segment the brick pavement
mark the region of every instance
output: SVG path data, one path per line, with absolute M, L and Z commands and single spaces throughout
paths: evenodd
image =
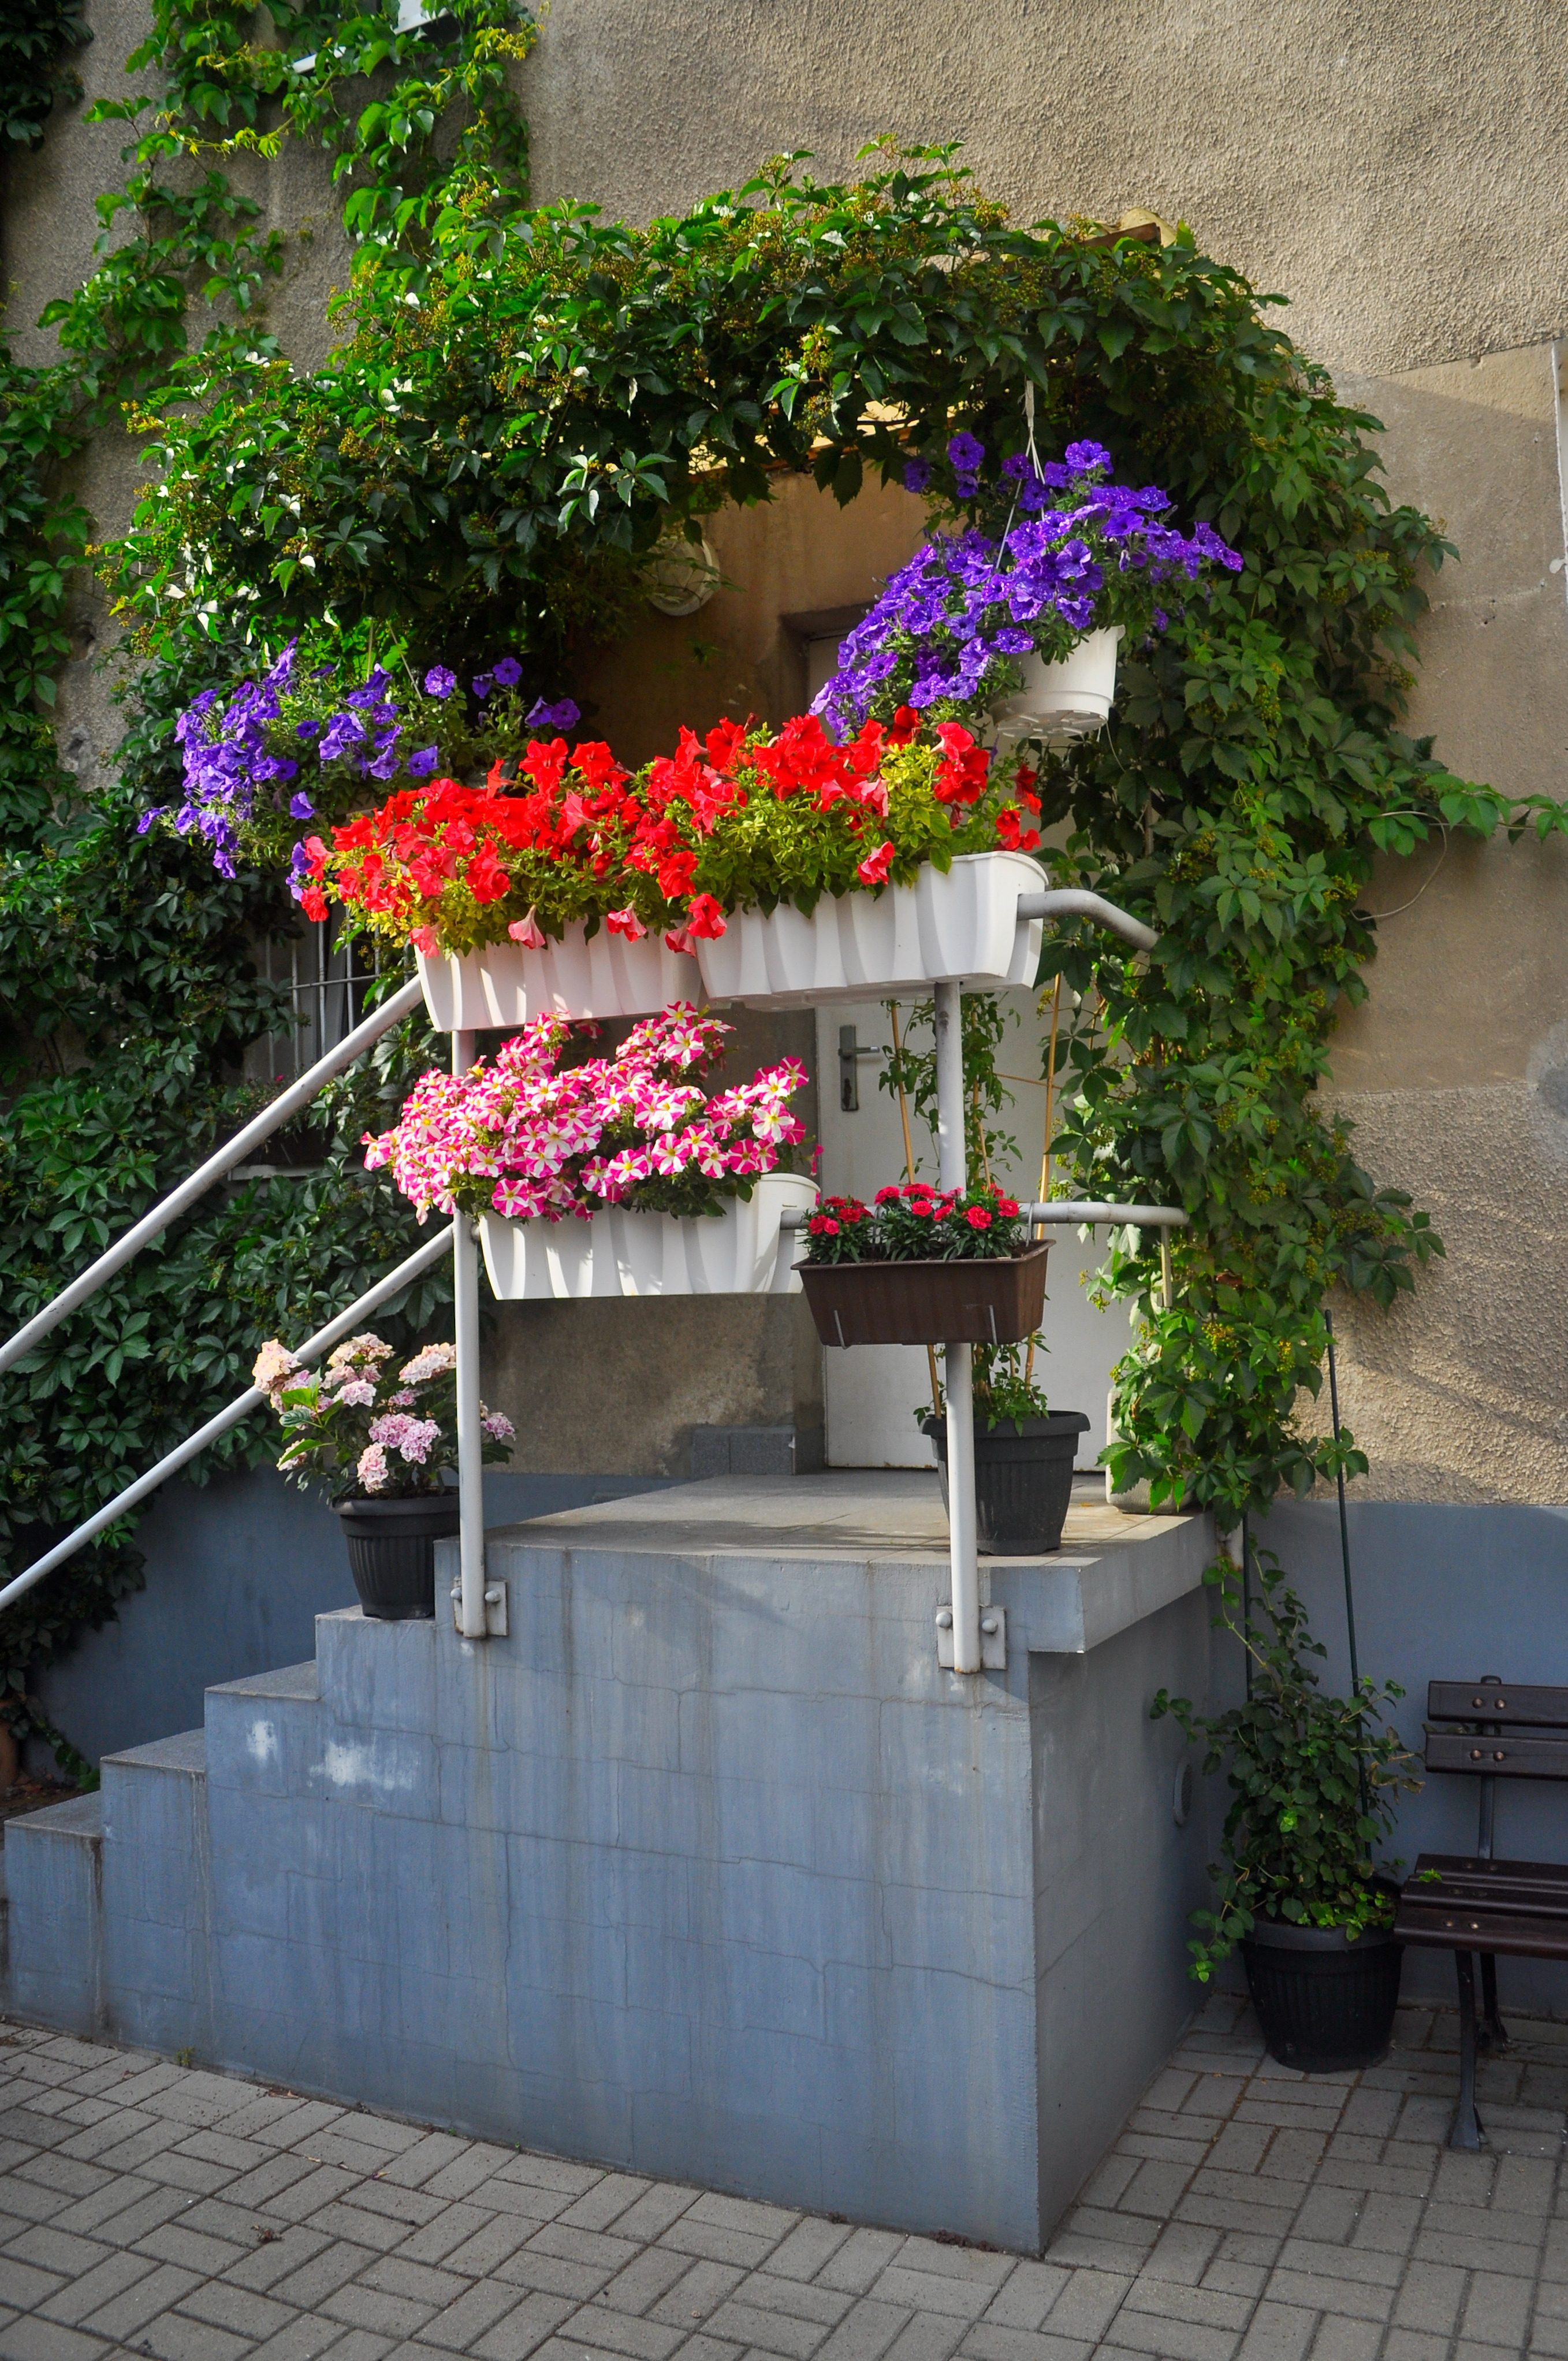
M 1511 2056 L 1483 2067 L 1483 2104 L 1497 2153 L 1460 2158 L 1442 2147 L 1453 2103 L 1452 2015 L 1403 2010 L 1398 2047 L 1384 2067 L 1361 2076 L 1303 2079 L 1268 2062 L 1240 2004 L 1214 1999 L 1177 2049 L 1041 2261 L 884 2232 L 507 2148 L 16 2026 L 0 2030 L 0 2361 L 1083 2361 L 1120 2355 L 1182 2361 L 1501 2361 L 1502 2356 L 1568 2356 L 1568 2182 L 1559 2194 L 1568 2086 L 1568 2026 L 1522 2025 Z

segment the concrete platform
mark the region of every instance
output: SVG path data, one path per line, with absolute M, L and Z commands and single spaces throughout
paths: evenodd
M 1208 1693 L 1207 1522 L 1075 1508 L 1061 1552 L 1037 1560 L 982 1561 L 983 1587 L 1008 1613 L 1007 1666 L 968 1679 L 938 1669 L 934 1616 L 947 1591 L 946 1528 L 933 1479 L 881 1473 L 714 1480 L 493 1532 L 488 1567 L 509 1586 L 510 1636 L 476 1645 L 455 1637 L 444 1598 L 455 1546 L 444 1549 L 434 1625 L 375 1625 L 355 1609 L 319 1618 L 315 1663 L 208 1691 L 204 1730 L 104 1761 L 102 1798 L 34 1816 L 9 1838 L 12 2005 L 21 2015 L 499 2139 L 792 2206 L 1036 2252 L 1190 2012 L 1184 1919 L 1204 1888 L 1204 1834 L 1172 1813 L 1180 1734 L 1146 1715 L 1156 1687 Z

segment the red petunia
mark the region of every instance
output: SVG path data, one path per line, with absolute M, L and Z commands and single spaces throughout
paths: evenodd
M 879 884 L 885 881 L 895 852 L 895 847 L 892 840 L 884 840 L 876 850 L 857 864 L 856 873 L 866 884 Z
M 717 939 L 726 931 L 726 920 L 722 906 L 711 893 L 696 895 L 690 906 L 685 928 L 690 936 L 696 939 Z

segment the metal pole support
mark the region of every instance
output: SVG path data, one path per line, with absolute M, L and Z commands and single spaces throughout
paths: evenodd
M 947 1341 L 945 1354 L 953 1668 L 958 1673 L 979 1673 L 982 1664 L 977 1551 L 971 1346 L 966 1342 Z M 944 1191 L 966 1187 L 965 1096 L 962 1049 L 961 985 L 956 982 L 938 982 L 934 985 L 938 1108 L 938 1180 Z
M 460 1532 L 460 1579 L 456 1625 L 463 1639 L 480 1640 L 487 1636 L 482 1446 L 480 1400 L 478 1292 L 478 1248 L 471 1216 L 459 1211 L 454 1217 L 453 1241 Z M 455 1031 L 452 1037 L 452 1071 L 462 1074 L 475 1062 L 475 1034 Z

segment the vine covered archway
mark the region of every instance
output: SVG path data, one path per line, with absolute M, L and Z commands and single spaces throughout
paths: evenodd
M 114 558 L 140 641 L 188 690 L 197 672 L 234 663 L 233 611 L 252 648 L 313 623 L 390 627 L 420 655 L 515 656 L 543 694 L 558 694 L 581 647 L 625 628 L 657 538 L 729 500 L 765 500 L 779 469 L 806 471 L 847 503 L 873 471 L 924 491 L 950 516 L 994 525 L 1008 496 L 1003 463 L 1024 445 L 1026 387 L 1043 457 L 1087 436 L 1109 448 L 1121 479 L 1157 481 L 1243 555 L 1242 568 L 1123 663 L 1121 701 L 1105 737 L 1046 765 L 1045 817 L 1066 829 L 1057 872 L 1142 913 L 1162 936 L 1146 966 L 1068 930 L 1047 954 L 1080 1009 L 1065 1049 L 1077 1086 L 1062 1138 L 1077 1194 L 1180 1201 L 1195 1220 L 1178 1246 L 1175 1301 L 1157 1300 L 1152 1247 L 1113 1257 L 1112 1283 L 1142 1299 L 1144 1339 L 1119 1372 L 1117 1474 L 1234 1518 L 1334 1471 L 1337 1448 L 1297 1419 L 1299 1394 L 1319 1388 L 1326 1292 L 1340 1282 L 1387 1306 L 1440 1245 L 1422 1213 L 1356 1167 L 1347 1126 L 1316 1104 L 1338 1011 L 1364 996 L 1376 929 L 1359 902 L 1378 851 L 1411 849 L 1435 829 L 1560 824 L 1545 799 L 1521 807 L 1453 776 L 1399 730 L 1430 571 L 1447 547 L 1429 519 L 1389 503 L 1376 481 L 1375 419 L 1339 404 L 1327 375 L 1298 353 L 1245 280 L 1178 232 L 1167 244 L 1075 225 L 1018 228 L 976 194 L 949 150 L 887 155 L 856 185 L 822 187 L 781 159 L 746 187 L 638 232 L 571 204 L 517 214 L 482 171 L 456 183 L 419 253 L 366 255 L 348 302 L 355 333 L 328 372 L 226 387 L 161 434 L 162 480 Z

